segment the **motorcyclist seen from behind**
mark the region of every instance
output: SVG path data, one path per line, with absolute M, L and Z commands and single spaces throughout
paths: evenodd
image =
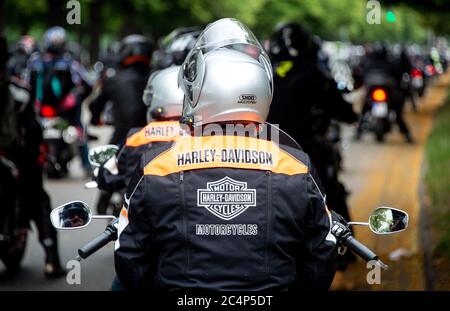
M 112 158 L 99 168 L 98 172 L 93 171 L 96 179 L 99 189 L 109 193 L 116 192 L 120 192 L 123 197 L 127 186 L 140 161 L 142 154 L 151 149 L 155 149 L 165 144 L 171 143 L 182 133 L 179 122 L 181 115 L 184 94 L 178 86 L 178 73 L 181 66 L 173 66 L 168 68 L 154 72 L 150 77 L 143 94 L 143 101 L 148 108 L 147 115 L 148 124 L 142 128 L 134 128 L 129 131 L 125 143 L 116 156 Z M 112 287 L 112 291 L 124 290 L 119 281 L 115 277 Z M 116 216 L 120 210 L 113 211 Z
M 102 83 L 101 89 L 98 95 L 90 104 L 89 108 L 92 114 L 91 119 L 91 124 L 95 125 L 99 125 L 101 121 L 101 115 L 105 108 L 108 102 L 112 102 L 112 123 L 114 131 L 109 143 L 116 145 L 121 146 L 125 143 L 129 130 L 136 127 L 142 127 L 147 124 L 146 115 L 146 107 L 142 100 L 142 95 L 150 73 L 150 60 L 152 55 L 153 47 L 149 40 L 145 36 L 134 34 L 125 37 L 121 42 L 117 54 L 117 58 L 118 64 L 115 70 L 110 71 L 110 73 Z M 97 211 L 101 214 L 105 214 L 113 193 L 104 191 L 100 195 L 97 205 Z
M 142 100 L 142 94 L 150 73 L 150 60 L 152 55 L 153 47 L 149 40 L 145 36 L 133 34 L 126 37 L 121 41 L 118 54 L 118 65 L 114 73 L 112 74 L 103 81 L 102 88 L 98 96 L 91 103 L 89 107 L 92 114 L 91 120 L 91 124 L 96 125 L 100 124 L 100 118 L 105 106 L 108 101 L 112 101 L 112 109 L 114 133 L 110 141 L 111 144 L 119 145 L 123 144 L 130 129 L 136 127 L 142 127 L 147 124 L 146 117 L 146 108 Z
M 182 27 L 174 30 L 162 38 L 158 42 L 159 48 L 153 53 L 152 63 L 155 69 L 163 69 L 173 65 L 180 66 L 194 45 L 202 29 L 199 27 Z
M 63 276 L 65 273 L 60 264 L 60 260 L 58 252 L 58 244 L 56 231 L 52 225 L 48 216 L 51 211 L 51 207 L 50 198 L 43 186 L 43 177 L 42 156 L 40 153 L 40 145 L 42 141 L 42 130 L 34 108 L 33 94 L 30 90 L 30 86 L 23 80 L 14 75 L 9 78 L 9 84 L 10 98 L 14 108 L 14 127 L 9 129 L 16 131 L 16 136 L 14 140 L 8 148 L 7 155 L 15 164 L 18 170 L 18 182 L 16 187 L 18 194 L 19 214 L 18 212 L 17 231 L 20 242 L 24 243 L 30 226 L 30 221 L 34 222 L 38 231 L 39 240 L 45 252 L 45 267 L 44 272 L 47 277 L 56 277 Z M 21 264 L 18 260 L 17 265 Z M 35 88 L 31 87 L 31 91 Z
M 341 215 L 348 221 L 350 218 L 346 202 L 346 192 L 343 185 L 338 181 L 338 158 L 326 136 L 331 120 L 349 123 L 357 122 L 357 116 L 349 103 L 344 100 L 337 87 L 336 82 L 327 76 L 320 68 L 318 61 L 318 54 L 320 47 L 314 37 L 305 30 L 298 24 L 290 23 L 278 25 L 270 43 L 270 53 L 274 70 L 274 96 L 267 122 L 278 125 L 298 142 L 303 149 L 311 158 L 314 165 L 317 169 L 320 180 L 327 194 L 327 206 Z
M 388 90 L 390 102 L 389 109 L 395 112 L 395 121 L 404 137 L 407 142 L 412 143 L 413 139 L 403 116 L 404 106 L 407 94 L 407 90 L 402 86 L 403 74 L 411 70 L 411 66 L 410 62 L 405 56 L 401 57 L 397 60 L 390 57 L 387 47 L 381 43 L 376 43 L 368 49 L 366 58 L 362 65 L 362 69 L 358 71 L 361 75 L 354 78 L 361 80 L 365 87 L 369 88 L 373 85 L 381 85 Z M 357 129 L 356 138 L 359 139 L 363 131 L 363 116 L 371 107 L 365 104 L 362 109 L 360 122 Z
M 45 111 L 50 107 L 52 117 L 60 117 L 76 128 L 79 139 L 79 151 L 81 158 L 83 168 L 87 174 L 91 169 L 87 157 L 88 152 L 85 132 L 81 120 L 81 105 L 83 100 L 91 90 L 91 84 L 87 76 L 87 72 L 83 66 L 71 56 L 66 47 L 67 41 L 67 34 L 64 28 L 57 26 L 49 28 L 44 34 L 43 41 L 43 51 L 32 54 L 29 60 L 25 79 L 30 84 L 32 99 L 36 109 L 42 116 L 46 115 Z M 60 163 L 64 165 L 60 170 L 63 175 L 67 173 L 66 163 Z M 61 153 L 60 149 L 55 153 Z
M 141 157 L 144 152 L 152 148 L 156 148 L 162 144 L 173 142 L 180 133 L 179 121 L 182 111 L 183 93 L 178 86 L 178 73 L 180 66 L 173 66 L 162 70 L 154 72 L 150 77 L 143 94 L 143 100 L 147 108 L 147 119 L 149 123 L 145 127 L 139 128 L 134 128 L 129 131 L 125 143 L 117 155 L 100 167 L 96 179 L 99 189 L 110 192 L 126 189 L 130 178 L 135 171 Z
M 126 289 L 146 289 L 169 290 L 175 289 L 242 290 L 286 289 L 325 290 L 329 288 L 335 273 L 337 264 L 336 239 L 330 234 L 331 216 L 327 210 L 324 197 L 317 186 L 314 169 L 308 156 L 294 144 L 279 144 L 275 134 L 281 134 L 274 126 L 275 135 L 263 135 L 270 127 L 264 124 L 272 99 L 272 71 L 269 59 L 255 37 L 247 27 L 235 19 L 222 19 L 207 26 L 184 62 L 179 74 L 179 82 L 184 93 L 183 122 L 188 125 L 192 134 L 178 137 L 175 142 L 146 152 L 142 157 L 138 168 L 131 180 L 125 197 L 126 203 L 119 220 L 119 236 L 115 248 L 115 266 L 118 277 Z
M 110 192 L 124 189 L 135 170 L 141 156 L 146 150 L 172 141 L 180 134 L 179 121 L 182 109 L 183 93 L 178 86 L 178 73 L 180 66 L 195 43 L 201 31 L 197 26 L 188 28 L 178 28 L 159 41 L 160 49 L 153 54 L 153 66 L 160 69 L 153 72 L 148 80 L 142 99 L 147 108 L 147 119 L 148 123 L 144 128 L 137 127 L 130 130 L 123 146 L 116 158 L 112 159 L 99 169 L 97 180 L 99 189 Z

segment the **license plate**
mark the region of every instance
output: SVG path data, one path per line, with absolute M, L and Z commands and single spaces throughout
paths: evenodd
M 374 103 L 372 106 L 372 114 L 373 116 L 381 118 L 382 117 L 386 117 L 388 113 L 388 107 L 386 103 Z
M 43 118 L 41 119 L 41 123 L 44 129 L 52 127 L 55 123 L 56 122 L 55 118 Z
M 56 129 L 52 128 L 48 128 L 43 131 L 43 138 L 48 140 L 49 139 L 60 139 L 62 135 L 61 130 Z
M 58 117 L 54 117 L 56 118 L 41 118 L 41 122 L 42 126 L 44 129 L 55 128 L 63 128 L 67 127 L 66 122 L 62 119 Z

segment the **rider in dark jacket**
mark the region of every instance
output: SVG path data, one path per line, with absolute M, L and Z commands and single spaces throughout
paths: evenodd
M 262 124 L 267 116 L 272 96 L 272 83 L 270 62 L 254 36 L 243 24 L 231 19 L 223 19 L 208 26 L 199 38 L 199 49 L 194 48 L 183 64 L 180 83 L 185 95 L 183 114 L 183 120 L 191 126 L 194 136 L 180 136 L 174 143 L 145 153 L 138 168 L 129 185 L 119 223 L 119 237 L 116 243 L 115 259 L 116 273 L 126 289 L 165 289 L 190 288 L 220 290 L 303 289 L 308 290 L 329 289 L 336 269 L 336 239 L 330 234 L 331 216 L 326 209 L 324 196 L 317 186 L 313 167 L 307 155 L 295 147 L 280 144 L 264 135 L 266 127 Z
M 48 29 L 44 35 L 44 40 L 43 51 L 34 53 L 30 56 L 25 76 L 25 80 L 30 84 L 33 104 L 41 114 L 41 108 L 48 105 L 54 108 L 58 117 L 62 118 L 77 128 L 80 134 L 80 143 L 79 150 L 82 162 L 82 166 L 86 173 L 90 171 L 90 166 L 87 158 L 88 150 L 86 138 L 83 125 L 81 121 L 81 110 L 82 102 L 91 91 L 91 84 L 86 70 L 83 65 L 72 57 L 67 48 L 67 35 L 65 29 L 59 26 L 55 26 Z M 64 173 L 67 173 L 67 167 L 63 166 L 60 170 Z
M 17 223 L 19 240 L 23 243 L 25 242 L 27 233 L 30 227 L 30 221 L 34 221 L 37 228 L 40 242 L 45 252 L 45 275 L 49 277 L 58 277 L 64 275 L 64 271 L 61 266 L 58 251 L 58 245 L 56 229 L 52 226 L 48 215 L 51 211 L 51 207 L 50 198 L 43 186 L 43 175 L 40 151 L 40 145 L 42 141 L 42 129 L 38 120 L 35 112 L 29 85 L 23 80 L 16 76 L 10 76 L 8 81 L 11 98 L 14 104 L 15 122 L 17 133 L 15 140 L 8 149 L 7 155 L 16 165 L 19 172 L 17 189 L 19 206 L 18 225 Z
M 119 67 L 115 74 L 109 77 L 103 82 L 102 89 L 99 95 L 90 105 L 90 109 L 92 113 L 91 124 L 99 124 L 101 114 L 104 109 L 107 102 L 110 101 L 114 104 L 112 108 L 114 132 L 110 142 L 117 145 L 122 145 L 129 130 L 135 127 L 142 127 L 147 124 L 146 117 L 146 108 L 142 100 L 142 94 L 149 76 L 150 70 L 149 64 L 152 53 L 152 46 L 148 40 L 144 36 L 138 35 L 129 35 L 122 40 L 119 53 Z
M 327 193 L 328 205 L 331 209 L 335 210 L 348 220 L 349 216 L 345 200 L 345 191 L 341 191 L 343 187 L 338 181 L 336 173 L 331 174 L 328 168 L 334 161 L 329 142 L 324 137 L 332 119 L 348 123 L 357 122 L 357 117 L 350 104 L 343 99 L 336 85 L 335 81 L 325 75 L 318 65 L 317 58 L 319 46 L 312 36 L 297 24 L 283 24 L 278 27 L 271 41 L 270 50 L 274 68 L 274 96 L 268 119 L 268 123 L 277 124 L 297 141 L 303 149 L 311 158 L 318 171 L 321 181 Z
M 369 87 L 372 83 L 374 77 L 381 75 L 384 79 L 384 84 L 388 89 L 392 99 L 390 108 L 394 110 L 396 117 L 395 119 L 400 130 L 400 131 L 408 142 L 414 142 L 403 116 L 403 110 L 407 92 L 402 85 L 403 74 L 406 72 L 409 73 L 411 69 L 411 64 L 404 56 L 396 61 L 390 58 L 387 48 L 384 44 L 375 44 L 369 52 L 364 62 L 360 71 L 361 77 L 356 77 L 357 79 L 361 79 L 365 86 Z M 362 132 L 362 120 L 360 120 L 357 131 L 357 138 L 359 138 Z M 366 105 L 363 108 L 361 115 L 363 115 L 370 107 Z
M 125 190 L 129 182 L 139 163 L 141 157 L 146 151 L 174 141 L 179 135 L 181 131 L 179 121 L 181 114 L 183 94 L 179 88 L 177 79 L 180 66 L 173 66 L 162 70 L 154 72 L 150 77 L 143 95 L 143 101 L 148 108 L 147 117 L 149 124 L 142 128 L 134 128 L 129 131 L 125 144 L 118 153 L 117 158 L 113 158 L 99 168 L 96 179 L 99 189 L 112 193 L 112 192 Z M 111 288 L 115 291 L 124 289 L 116 277 Z
M 112 160 L 112 168 L 117 168 L 117 174 L 113 174 L 107 167 L 101 167 L 97 178 L 97 182 L 100 189 L 111 192 L 125 188 L 136 168 L 143 153 L 147 150 L 172 141 L 179 135 L 180 129 L 178 120 L 181 116 L 181 109 L 183 97 L 183 93 L 178 87 L 178 71 L 185 58 L 194 45 L 200 32 L 199 27 L 180 28 L 173 31 L 160 41 L 160 49 L 153 54 L 155 66 L 159 69 L 150 76 L 143 94 L 143 101 L 147 108 L 147 121 L 150 123 L 143 128 L 134 128 L 129 131 L 124 145 L 118 154 L 116 159 Z
M 101 91 L 95 100 L 90 104 L 89 108 L 92 114 L 91 120 L 91 124 L 98 125 L 100 121 L 101 114 L 110 100 L 112 103 L 112 120 L 114 131 L 109 143 L 121 146 L 125 143 L 129 130 L 136 127 L 142 127 L 147 124 L 146 115 L 146 107 L 142 100 L 142 94 L 150 73 L 150 69 L 149 65 L 152 54 L 153 47 L 147 38 L 141 35 L 129 35 L 122 40 L 120 46 L 117 57 L 118 61 L 118 66 L 117 70 L 111 70 L 109 76 L 103 81 Z M 102 214 L 105 213 L 111 196 L 110 192 L 102 191 L 97 206 L 97 211 Z

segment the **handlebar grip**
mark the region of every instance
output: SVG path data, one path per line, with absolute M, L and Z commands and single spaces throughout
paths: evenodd
M 116 235 L 114 233 L 107 229 L 102 233 L 98 236 L 89 242 L 85 245 L 78 249 L 78 253 L 81 258 L 84 259 L 88 257 L 110 242 L 115 240 L 116 239 Z
M 366 261 L 377 260 L 378 260 L 378 256 L 372 251 L 352 236 L 350 234 L 345 240 L 345 245 L 362 258 Z

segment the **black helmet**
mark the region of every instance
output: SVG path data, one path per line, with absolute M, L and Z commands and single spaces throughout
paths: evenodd
M 121 42 L 120 47 L 118 54 L 119 61 L 122 66 L 128 66 L 132 64 L 139 63 L 149 64 L 152 54 L 153 50 L 153 46 L 150 41 L 144 36 L 136 34 L 126 36 Z
M 386 60 L 388 56 L 388 51 L 386 46 L 384 43 L 376 42 L 372 47 L 371 55 L 370 56 L 375 59 L 382 60 Z
M 271 39 L 270 46 L 270 56 L 274 61 L 291 60 L 299 60 L 316 61 L 318 53 L 320 49 L 320 41 L 316 39 L 298 24 L 292 23 L 283 23 L 277 25 Z
M 185 27 L 181 28 L 178 28 L 174 30 L 166 36 L 159 41 L 160 48 L 157 52 L 154 59 L 155 65 L 160 69 L 168 67 L 174 65 L 178 66 L 182 64 L 187 55 L 190 51 L 196 42 L 198 37 L 202 31 L 202 27 Z
M 89 221 L 89 210 L 85 209 L 80 209 L 80 206 L 76 203 L 69 203 L 59 212 L 61 220 L 65 221 L 64 222 L 64 227 L 71 227 L 71 222 L 76 218 L 82 222 L 83 224 L 87 224 Z

